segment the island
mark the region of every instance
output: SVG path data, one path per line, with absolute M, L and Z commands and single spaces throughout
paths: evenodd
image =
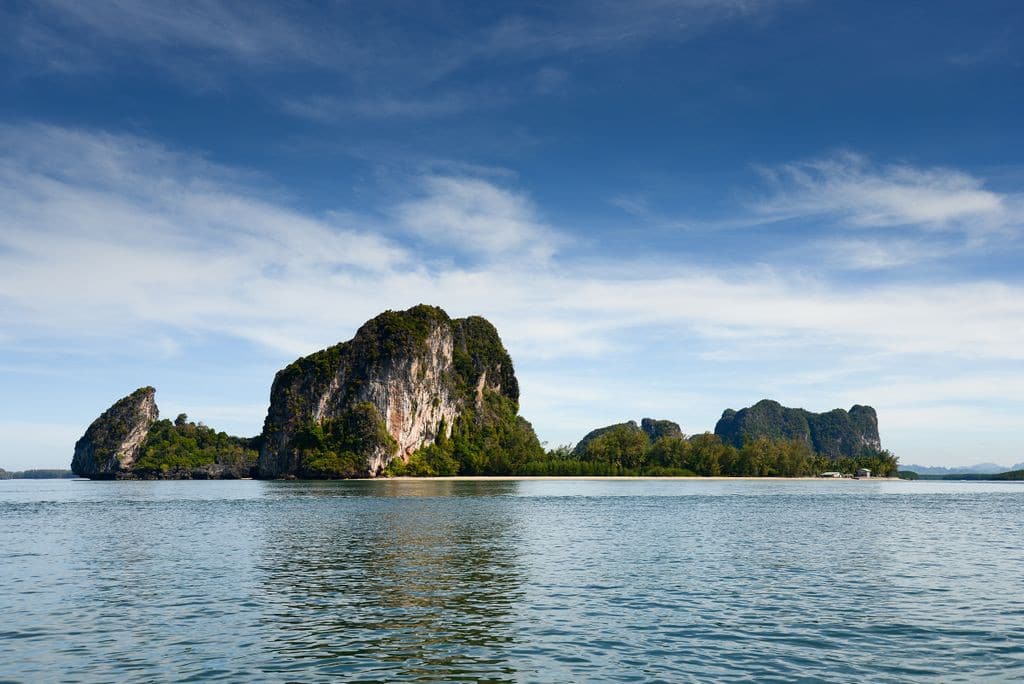
M 594 429 L 575 444 L 544 450 L 531 424 L 519 414 L 519 387 L 511 359 L 494 326 L 481 316 L 452 319 L 441 308 L 421 304 L 404 311 L 386 311 L 362 325 L 352 339 L 295 360 L 277 373 L 271 385 L 269 409 L 259 436 L 235 437 L 179 415 L 173 420 L 160 419 L 153 386 L 141 387 L 113 404 L 89 426 L 75 446 L 71 469 L 78 476 L 94 479 L 229 479 L 233 478 L 316 479 L 468 475 L 609 475 L 805 477 L 826 471 L 851 472 L 868 468 L 877 476 L 895 475 L 898 460 L 881 446 L 876 413 L 869 405 L 815 413 L 765 400 L 738 411 L 727 409 L 713 431 L 688 436 L 677 423 L 666 419 L 645 418 Z

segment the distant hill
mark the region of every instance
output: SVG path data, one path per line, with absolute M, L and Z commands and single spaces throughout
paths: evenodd
M 773 400 L 766 399 L 738 411 L 731 409 L 724 411 L 714 431 L 723 441 L 739 448 L 749 441 L 765 438 L 776 440 L 798 440 L 808 445 L 817 453 L 834 460 L 843 457 L 857 457 L 868 451 L 875 452 L 881 451 L 877 414 L 871 406 L 854 405 L 849 411 L 837 409 L 824 413 L 814 413 L 803 409 L 786 407 Z
M 62 469 L 31 469 L 23 471 L 17 471 L 13 472 L 4 470 L 0 467 L 0 480 L 7 479 L 56 479 L 75 478 L 73 471 Z
M 922 476 L 922 479 L 960 480 L 975 481 L 1019 481 L 1024 480 L 1024 469 L 1006 472 L 994 474 L 969 473 L 953 474 L 941 476 L 931 476 L 933 475 Z
M 993 474 L 1013 471 L 1024 470 L 1024 463 L 1019 463 L 1011 466 L 1007 466 L 991 463 L 982 463 L 968 466 L 941 467 L 933 466 L 925 466 L 913 464 L 900 464 L 900 470 L 916 472 L 921 475 L 936 475 L 979 474 Z

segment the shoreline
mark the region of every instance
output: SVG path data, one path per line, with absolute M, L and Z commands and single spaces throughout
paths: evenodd
M 572 480 L 583 481 L 846 481 L 855 482 L 868 481 L 895 482 L 904 481 L 899 478 L 884 478 L 878 477 L 857 479 L 851 478 L 791 477 L 717 476 L 525 476 L 509 475 L 487 476 L 456 475 L 455 476 L 417 477 L 402 476 L 390 477 L 368 478 L 367 481 L 400 481 L 405 482 L 428 481 L 564 481 Z
M 702 482 L 754 481 L 855 482 L 911 482 L 897 477 L 887 478 L 877 477 L 856 479 L 852 478 L 741 476 L 541 476 L 516 475 L 457 475 L 453 476 L 418 477 L 414 476 L 309 479 L 295 478 L 255 478 L 251 477 L 233 478 L 91 478 L 85 477 L 63 478 L 39 478 L 43 480 L 56 480 L 102 482 L 175 482 L 179 481 L 202 482 L 254 481 L 273 482 L 400 482 L 404 483 L 427 482 L 485 482 L 518 481 L 673 481 Z M 36 478 L 18 478 L 22 481 Z

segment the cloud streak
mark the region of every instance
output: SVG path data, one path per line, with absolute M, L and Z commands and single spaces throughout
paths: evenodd
M 545 7 L 520 7 L 512 11 L 496 5 L 483 10 L 458 3 L 418 4 L 414 16 L 403 2 L 380 2 L 371 7 L 359 3 L 295 4 L 193 0 L 169 3 L 158 0 L 98 0 L 86 4 L 72 0 L 40 0 L 29 7 L 0 7 L 0 37 L 26 70 L 30 62 L 37 69 L 70 74 L 103 73 L 125 62 L 142 62 L 170 76 L 181 86 L 201 91 L 231 89 L 241 69 L 246 81 L 301 72 L 304 77 L 293 83 L 276 81 L 266 87 L 286 113 L 321 122 L 382 116 L 392 118 L 435 118 L 478 109 L 496 109 L 531 97 L 556 95 L 568 79 L 563 57 L 609 54 L 651 41 L 683 42 L 719 24 L 761 15 L 779 4 L 778 0 L 643 0 L 625 5 L 612 2 L 571 2 Z M 478 77 L 482 64 L 505 73 L 504 87 L 494 90 L 494 79 Z M 524 65 L 534 77 L 509 79 L 506 69 Z
M 306 349 L 327 330 L 343 330 L 376 310 L 428 300 L 462 311 L 485 312 L 505 320 L 509 336 L 537 355 L 599 353 L 614 346 L 618 333 L 634 326 L 667 326 L 735 346 L 746 340 L 778 340 L 788 345 L 829 345 L 856 337 L 858 344 L 891 353 L 954 354 L 965 357 L 1024 358 L 1016 339 L 1024 316 L 1024 293 L 1017 285 L 973 280 L 940 286 L 878 285 L 847 293 L 819 277 L 789 277 L 769 266 L 721 271 L 679 262 L 577 262 L 557 251 L 571 239 L 545 223 L 526 195 L 477 177 L 428 176 L 409 197 L 395 204 L 378 231 L 379 220 L 344 214 L 337 220 L 292 209 L 241 174 L 136 138 L 43 127 L 5 128 L 0 135 L 9 154 L 0 165 L 3 204 L 0 294 L 21 325 L 58 331 L 71 323 L 117 336 L 142 324 L 230 334 L 294 352 Z
M 864 156 L 848 152 L 832 157 L 758 169 L 770 188 L 771 193 L 751 205 L 755 214 L 765 220 L 777 221 L 823 217 L 857 228 L 878 228 L 913 227 L 933 231 L 953 231 L 979 235 L 1018 230 L 1024 221 L 1019 198 L 1001 194 L 986 188 L 981 180 L 957 170 L 942 168 L 921 169 L 907 165 L 874 166 Z

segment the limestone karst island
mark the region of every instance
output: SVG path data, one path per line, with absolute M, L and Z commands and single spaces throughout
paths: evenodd
M 519 388 L 511 359 L 493 325 L 480 316 L 452 319 L 439 307 L 420 305 L 405 311 L 386 311 L 364 324 L 352 339 L 294 361 L 275 375 L 262 433 L 255 437 L 233 437 L 179 415 L 175 420 L 160 419 L 153 387 L 142 387 L 116 402 L 91 424 L 75 446 L 72 469 L 76 475 L 94 479 L 190 479 L 285 478 L 323 479 L 401 476 L 484 475 L 814 476 L 824 472 L 851 473 L 866 469 L 878 477 L 896 474 L 896 457 L 881 448 L 876 413 L 869 405 L 814 413 L 765 400 L 738 411 L 726 409 L 713 431 L 688 437 L 676 422 L 647 418 L 594 429 L 576 444 L 545 451 L 528 421 L 519 415 Z

